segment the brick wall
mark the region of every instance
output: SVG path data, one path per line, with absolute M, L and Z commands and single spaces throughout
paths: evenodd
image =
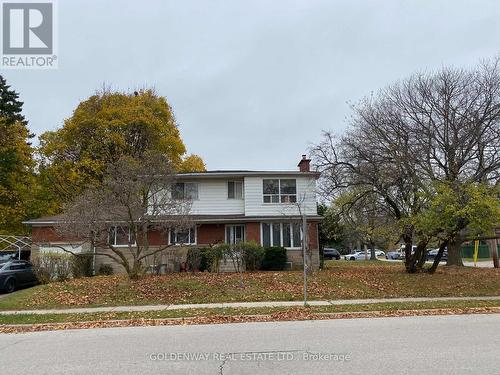
M 250 222 L 246 224 L 246 240 L 249 241 L 254 241 L 260 244 L 260 223 L 258 222 Z
M 309 248 L 314 249 L 319 249 L 318 236 L 318 223 L 316 222 L 310 222 L 308 226 L 309 244 Z
M 32 229 L 32 239 L 33 243 L 38 243 L 57 242 L 61 242 L 62 240 L 61 236 L 58 235 L 52 226 L 48 226 L 38 227 L 34 226 Z
M 219 243 L 225 243 L 225 224 L 202 224 L 197 227 L 197 245 L 207 245 Z

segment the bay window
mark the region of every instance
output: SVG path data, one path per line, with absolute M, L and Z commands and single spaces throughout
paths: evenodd
M 287 248 L 301 248 L 301 225 L 298 223 L 261 223 L 261 242 L 263 247 L 280 246 Z

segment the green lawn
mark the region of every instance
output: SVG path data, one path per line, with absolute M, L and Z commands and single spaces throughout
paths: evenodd
M 243 274 L 243 289 L 240 285 L 240 278 L 239 274 L 181 273 L 158 276 L 148 276 L 136 281 L 132 281 L 121 275 L 92 277 L 43 285 L 19 291 L 0 299 L 0 310 L 130 305 L 257 301 L 273 301 L 302 300 L 302 272 L 298 271 L 289 272 L 259 272 Z M 354 299 L 363 298 L 474 296 L 485 296 L 500 295 L 500 269 L 492 269 L 439 267 L 436 274 L 406 274 L 401 263 L 384 262 L 380 261 L 366 262 L 329 261 L 326 269 L 316 272 L 309 282 L 309 299 L 314 300 Z

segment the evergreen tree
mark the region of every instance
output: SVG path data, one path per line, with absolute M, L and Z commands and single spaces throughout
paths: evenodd
M 3 76 L 0 75 L 0 117 L 4 118 L 8 125 L 19 122 L 27 126 L 27 122 L 22 114 L 22 110 L 23 102 L 19 101 L 19 94 L 12 90 L 10 88 Z
M 11 90 L 5 79 L 0 75 L 0 233 L 18 234 L 25 230 L 21 222 L 30 216 L 31 207 L 34 207 L 32 196 L 35 181 L 33 171 L 34 167 L 33 152 L 29 140 L 32 136 L 27 127 L 27 122 L 22 114 L 23 103 L 18 100 L 19 96 L 15 91 Z

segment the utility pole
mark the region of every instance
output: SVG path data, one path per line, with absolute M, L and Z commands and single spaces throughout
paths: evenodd
M 307 272 L 308 268 L 307 259 L 307 246 L 308 242 L 307 229 L 307 220 L 305 212 L 302 216 L 302 234 L 303 232 L 302 239 L 303 261 L 303 282 L 304 302 L 304 306 L 307 306 Z

